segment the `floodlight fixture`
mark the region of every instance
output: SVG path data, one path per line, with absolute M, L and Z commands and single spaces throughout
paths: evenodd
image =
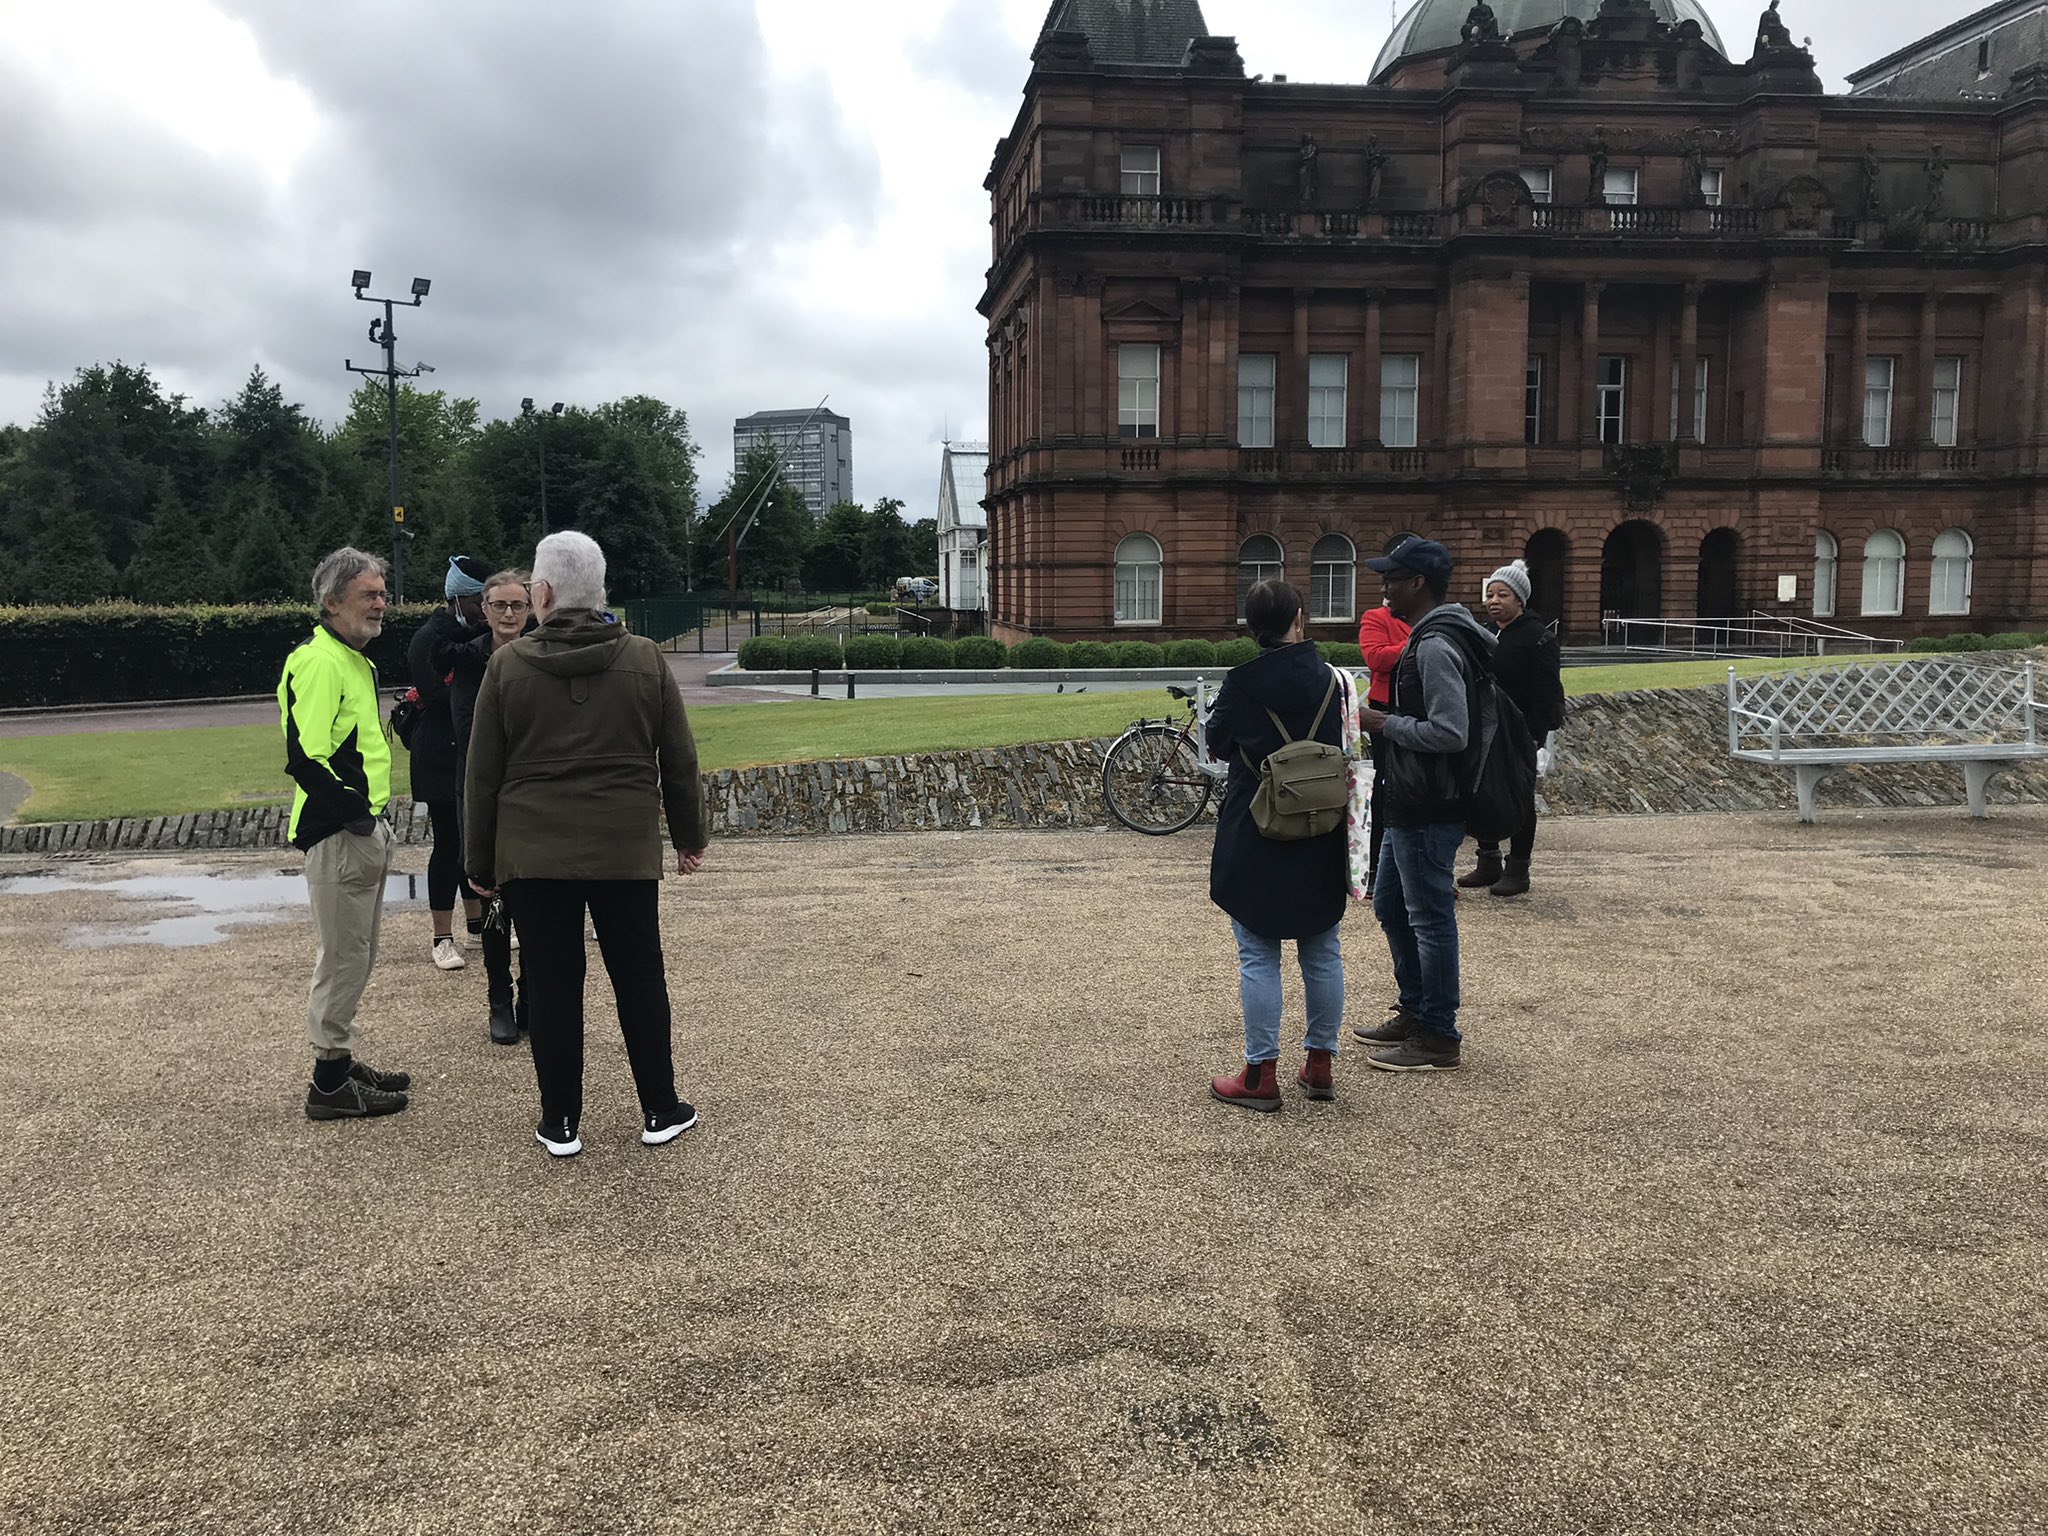
M 551 414 L 559 419 L 565 408 L 563 402 L 556 401 L 551 407 Z
M 431 284 L 429 279 L 415 277 L 411 283 L 411 292 L 415 299 L 422 299 L 429 294 Z
M 520 403 L 521 414 L 531 414 L 534 407 L 534 401 L 532 397 L 523 397 Z
M 363 269 L 354 269 L 352 273 L 352 287 L 359 293 L 370 285 L 372 278 L 371 271 Z

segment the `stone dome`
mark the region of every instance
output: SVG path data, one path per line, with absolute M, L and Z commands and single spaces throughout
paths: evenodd
M 1451 49 L 1460 43 L 1461 30 L 1472 7 L 1471 0 L 1417 0 L 1396 24 L 1373 66 L 1371 79 L 1377 81 L 1397 64 L 1410 57 Z M 1503 36 L 1550 27 L 1569 15 L 1588 22 L 1598 14 L 1601 0 L 1490 0 Z M 1673 26 L 1688 18 L 1699 22 L 1706 42 L 1726 57 L 1726 48 L 1705 8 L 1696 0 L 1650 0 L 1655 17 Z

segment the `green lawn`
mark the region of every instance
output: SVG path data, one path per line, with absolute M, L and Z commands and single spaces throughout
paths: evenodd
M 704 706 L 690 711 L 703 762 L 708 769 L 836 758 L 882 756 L 1112 735 L 1139 715 L 1161 716 L 1178 710 L 1162 689 L 1108 694 L 995 695 L 899 700 L 798 700 L 785 703 Z M 61 821 L 161 815 L 274 803 L 289 797 L 276 727 L 257 726 L 0 739 L 0 769 L 30 783 L 33 792 L 17 814 L 21 821 Z M 1567 694 L 1710 685 L 1725 677 L 1726 663 L 1713 661 L 1570 669 L 1563 674 Z M 1813 663 L 1760 661 L 1737 664 L 1744 675 Z M 405 754 L 394 744 L 393 785 L 402 793 L 407 785 Z

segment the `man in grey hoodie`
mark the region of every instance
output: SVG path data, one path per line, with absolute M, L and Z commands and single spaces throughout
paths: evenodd
M 1460 786 L 1471 783 L 1482 723 L 1474 719 L 1475 681 L 1484 671 L 1495 641 L 1462 606 L 1445 602 L 1453 565 L 1446 549 L 1435 541 L 1411 538 L 1366 565 L 1381 575 L 1386 605 L 1413 628 L 1395 668 L 1390 710 L 1362 709 L 1362 727 L 1379 733 L 1388 757 L 1383 805 L 1386 833 L 1373 894 L 1375 912 L 1388 938 L 1400 1005 L 1387 1024 L 1353 1030 L 1358 1039 L 1386 1048 L 1367 1057 L 1369 1066 L 1393 1072 L 1452 1071 L 1461 1067 L 1459 958 L 1454 880 L 1455 859 L 1465 831 Z

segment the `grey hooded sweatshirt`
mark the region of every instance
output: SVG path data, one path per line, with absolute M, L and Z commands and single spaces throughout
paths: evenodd
M 1395 667 L 1392 703 L 1383 735 L 1389 754 L 1409 754 L 1434 761 L 1413 765 L 1426 771 L 1402 775 L 1390 761 L 1384 810 L 1388 825 L 1411 826 L 1463 819 L 1457 804 L 1455 765 L 1470 745 L 1471 675 L 1467 654 L 1491 657 L 1496 640 L 1460 604 L 1439 605 L 1415 625 Z

